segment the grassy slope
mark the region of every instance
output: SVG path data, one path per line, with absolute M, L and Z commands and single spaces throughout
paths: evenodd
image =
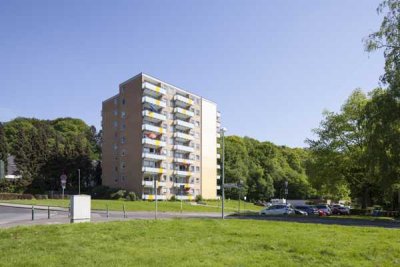
M 124 204 L 127 211 L 150 211 L 154 210 L 155 204 L 154 202 L 142 201 L 135 201 L 113 200 L 92 200 L 92 209 L 100 209 L 105 210 L 108 204 L 109 210 L 122 210 Z M 183 202 L 183 211 L 188 212 L 220 212 L 220 208 L 221 204 L 217 201 L 207 201 L 208 206 L 196 206 L 192 205 L 187 202 Z M 61 200 L 49 199 L 47 200 L 20 200 L 0 201 L 1 202 L 6 202 L 23 204 L 46 205 L 68 207 L 69 203 L 69 200 Z M 160 211 L 173 211 L 178 212 L 180 211 L 181 203 L 178 201 L 174 202 L 166 201 L 158 201 L 158 207 Z M 225 206 L 226 211 L 237 211 L 238 207 L 238 201 L 228 201 L 227 199 Z M 250 203 L 246 203 L 245 208 L 251 210 L 258 211 L 262 208 L 254 205 Z M 240 208 L 243 209 L 243 202 Z
M 244 220 L 164 220 L 158 221 L 136 220 L 136 221 L 89 224 L 19 227 L 0 231 L 0 266 L 139 266 L 143 265 L 160 266 L 292 266 L 400 266 L 400 230 L 389 229 L 332 226 Z

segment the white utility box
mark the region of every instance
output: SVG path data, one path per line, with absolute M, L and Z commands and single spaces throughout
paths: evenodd
M 86 222 L 90 222 L 91 214 L 91 196 L 89 195 L 73 195 L 70 200 L 71 214 L 71 223 Z

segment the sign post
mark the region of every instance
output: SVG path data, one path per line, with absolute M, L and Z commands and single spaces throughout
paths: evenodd
M 60 176 L 62 191 L 62 199 L 64 199 L 64 191 L 66 187 L 67 177 L 65 174 L 63 174 Z

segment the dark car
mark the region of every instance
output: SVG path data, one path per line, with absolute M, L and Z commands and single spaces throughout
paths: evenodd
M 336 204 L 334 205 L 332 205 L 332 214 L 339 215 L 350 215 L 350 209 L 342 205 Z
M 314 215 L 316 216 L 319 215 L 318 209 L 312 206 L 308 205 L 298 205 L 294 207 L 296 208 L 295 209 L 301 210 L 307 212 L 307 214 L 311 216 Z

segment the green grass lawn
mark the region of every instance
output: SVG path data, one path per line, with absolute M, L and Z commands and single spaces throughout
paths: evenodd
M 0 230 L 0 266 L 325 266 L 400 266 L 400 230 L 393 229 L 350 227 L 247 220 L 184 220 L 176 219 L 174 220 L 141 220 L 90 224 L 56 225 L 21 227 Z
M 92 209 L 105 210 L 108 204 L 109 210 L 122 210 L 124 204 L 127 211 L 153 211 L 155 206 L 155 202 L 143 201 L 108 200 L 100 200 L 92 199 Z M 200 205 L 192 205 L 188 202 L 183 202 L 183 212 L 221 212 L 221 205 L 220 201 L 208 201 L 206 206 Z M 42 205 L 58 206 L 63 207 L 68 207 L 69 204 L 69 200 L 48 199 L 46 200 L 18 200 L 0 201 L 1 202 L 5 202 L 21 204 Z M 159 211 L 166 211 L 179 212 L 181 208 L 181 202 L 179 201 L 171 202 L 173 201 L 159 201 L 158 204 Z M 238 207 L 238 201 L 230 200 L 225 200 L 225 210 L 228 212 L 232 211 L 233 212 L 237 211 Z M 258 212 L 262 208 L 251 203 L 246 203 L 244 206 L 242 201 L 241 208 L 251 209 Z

